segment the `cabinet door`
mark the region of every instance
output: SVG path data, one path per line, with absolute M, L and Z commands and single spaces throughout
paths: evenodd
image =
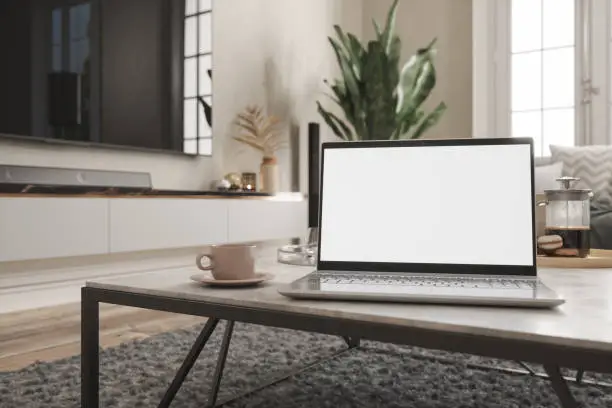
M 99 198 L 45 198 L 21 197 L 19 198 L 0 198 L 0 261 L 9 261 L 103 254 L 108 253 L 108 200 Z
M 279 201 L 257 200 L 234 200 L 229 203 L 229 242 L 243 242 L 301 237 L 305 236 L 307 232 L 307 201 Z
M 179 199 L 127 198 L 110 200 L 110 252 L 120 252 L 188 247 L 223 243 L 227 241 L 227 205 L 225 200 L 203 199 Z

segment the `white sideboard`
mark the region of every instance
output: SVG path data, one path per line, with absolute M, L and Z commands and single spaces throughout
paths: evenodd
M 120 252 L 177 248 L 220 243 L 228 241 L 228 208 L 233 200 L 213 199 L 115 199 L 110 201 L 110 252 Z
M 108 249 L 109 234 L 108 225 L 109 218 L 108 205 L 105 200 L 97 199 L 63 198 L 0 198 L 0 261 L 7 261 L 27 259 L 78 256 L 103 253 Z
M 235 242 L 302 237 L 307 231 L 307 203 L 306 199 L 248 198 L 150 198 L 58 197 L 0 197 L 0 262 L 116 253 L 149 250 L 156 250 Z

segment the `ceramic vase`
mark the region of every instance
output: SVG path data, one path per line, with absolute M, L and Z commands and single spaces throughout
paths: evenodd
M 260 191 L 267 193 L 274 193 L 278 192 L 279 184 L 280 182 L 278 165 L 277 161 L 275 157 L 264 157 L 261 164 L 260 169 Z

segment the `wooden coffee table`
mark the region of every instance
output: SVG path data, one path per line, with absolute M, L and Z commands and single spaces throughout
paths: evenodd
M 258 260 L 258 270 L 275 274 L 275 279 L 250 289 L 201 287 L 188 278 L 197 271 L 196 267 L 150 273 L 146 275 L 89 282 L 82 289 L 82 407 L 97 408 L 99 404 L 99 302 L 208 317 L 206 324 L 176 375 L 159 406 L 168 407 L 219 321 L 228 321 L 220 350 L 208 404 L 214 407 L 235 321 L 336 335 L 346 338 L 349 347 L 355 347 L 363 339 L 480 355 L 489 357 L 542 364 L 564 408 L 577 407 L 576 403 L 560 371 L 561 367 L 612 374 L 612 269 L 584 270 L 541 270 L 540 275 L 546 283 L 565 297 L 568 302 L 557 309 L 547 310 L 330 301 L 293 300 L 279 295 L 276 288 L 310 272 L 312 268 L 277 264 L 274 251 L 261 250 Z

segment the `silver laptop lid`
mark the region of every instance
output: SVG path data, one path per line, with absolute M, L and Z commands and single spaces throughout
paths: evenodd
M 536 276 L 534 171 L 533 166 L 533 141 L 529 138 L 503 139 L 417 140 L 346 142 L 323 143 L 322 158 L 319 227 L 318 270 L 334 270 L 466 274 L 484 274 Z

